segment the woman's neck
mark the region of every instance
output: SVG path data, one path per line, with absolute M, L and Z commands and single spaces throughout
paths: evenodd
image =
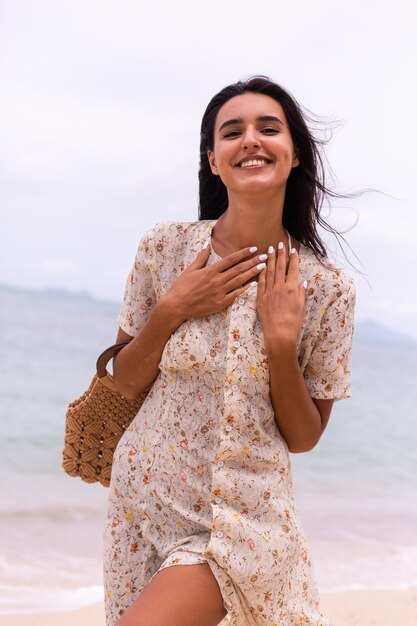
M 231 203 L 226 211 L 217 221 L 212 233 L 212 237 L 217 253 L 223 257 L 244 247 L 257 246 L 259 254 L 266 253 L 270 245 L 276 247 L 281 240 L 287 248 L 288 238 L 282 222 L 282 208 L 269 204 L 262 206 L 262 203 L 240 202 L 238 206 Z M 297 244 L 294 240 L 294 244 L 297 249 Z

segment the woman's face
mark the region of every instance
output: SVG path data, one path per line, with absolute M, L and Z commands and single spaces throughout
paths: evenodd
M 249 92 L 232 98 L 220 108 L 215 122 L 213 150 L 207 151 L 212 174 L 219 175 L 229 193 L 247 193 L 285 190 L 286 182 L 293 168 L 299 164 L 283 107 L 270 96 Z

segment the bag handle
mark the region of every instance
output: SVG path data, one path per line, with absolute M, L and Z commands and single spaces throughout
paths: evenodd
M 97 360 L 96 367 L 98 378 L 105 378 L 108 374 L 106 367 L 108 362 L 124 347 L 129 344 L 131 340 L 127 340 L 113 345 L 104 350 L 99 356 Z

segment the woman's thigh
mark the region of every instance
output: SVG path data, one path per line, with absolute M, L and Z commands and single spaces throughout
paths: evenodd
M 218 584 L 208 564 L 196 564 L 194 565 L 178 565 L 167 567 L 156 573 L 143 590 L 139 597 L 118 621 L 116 626 L 179 626 L 217 626 L 227 614 Z

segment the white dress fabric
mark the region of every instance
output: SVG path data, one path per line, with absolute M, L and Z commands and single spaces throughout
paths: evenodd
M 256 307 L 257 284 L 253 286 L 221 312 L 186 321 L 172 334 L 163 351 L 157 377 L 141 409 L 119 443 L 114 456 L 105 539 L 105 581 L 107 626 L 113 626 L 158 571 L 169 566 L 208 563 L 219 585 L 227 615 L 221 626 L 331 626 L 319 609 L 317 586 L 306 540 L 295 506 L 288 448 L 279 431 L 270 398 L 269 367 Z M 309 248 L 300 245 L 300 280 L 308 280 L 306 313 L 297 345 L 299 363 L 312 398 L 339 399 L 350 397 L 350 370 L 355 294 L 354 282 L 327 260 L 322 265 Z M 123 305 L 118 320 L 120 327 L 132 337 L 139 333 L 158 298 L 168 292 L 176 278 L 191 263 L 210 237 L 215 221 L 203 221 L 188 223 L 160 222 L 143 236 L 127 283 Z M 207 264 L 220 260 L 212 250 Z

